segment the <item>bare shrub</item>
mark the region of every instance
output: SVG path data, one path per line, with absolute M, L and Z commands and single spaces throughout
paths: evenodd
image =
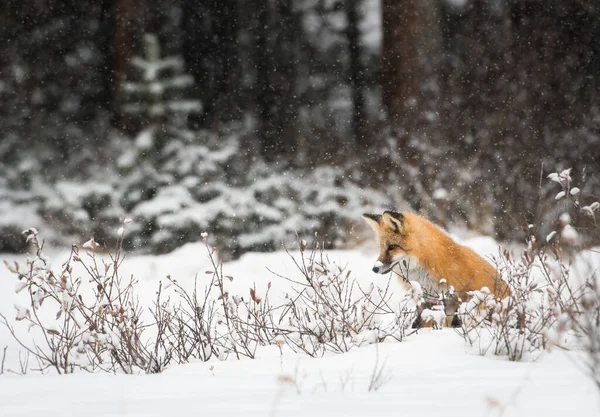
M 594 281 L 589 283 L 589 286 L 582 299 L 581 305 L 582 309 L 582 313 L 576 323 L 577 329 L 582 336 L 581 341 L 582 347 L 586 354 L 583 360 L 583 366 L 587 374 L 592 378 L 598 389 L 600 389 L 600 287 L 597 278 Z
M 386 369 L 386 359 L 380 364 L 379 355 L 379 351 L 376 347 L 376 358 L 369 382 L 368 391 L 377 391 L 384 385 L 392 379 L 392 376 L 389 370 Z
M 470 293 L 471 299 L 460 307 L 462 325 L 460 331 L 463 337 L 472 345 L 476 346 L 482 355 L 490 351 L 496 355 L 507 356 L 509 360 L 518 361 L 528 354 L 548 348 L 550 334 L 558 323 L 565 323 L 577 307 L 577 301 L 582 292 L 582 288 L 574 289 L 570 286 L 569 271 L 554 258 L 552 253 L 544 251 L 525 251 L 520 258 L 515 258 L 507 251 L 502 251 L 494 260 L 496 267 L 512 291 L 512 295 L 501 300 L 497 298 L 486 288 Z
M 53 368 L 59 373 L 70 373 L 77 369 L 92 371 L 98 369 L 109 371 L 121 370 L 126 373 L 133 373 L 137 368 L 149 371 L 151 353 L 142 342 L 144 326 L 141 320 L 141 308 L 134 293 L 135 279 L 123 279 L 118 271 L 123 259 L 121 250 L 124 230 L 124 226 L 120 231 L 116 253 L 109 255 L 110 261 L 100 260 L 95 251 L 100 246 L 92 239 L 84 245 L 91 251 L 82 251 L 74 245 L 68 259 L 62 266 L 60 272 L 56 272 L 51 268 L 49 259 L 43 253 L 43 244 L 34 228 L 24 231 L 36 254 L 29 258 L 24 267 L 16 263 L 6 265 L 18 277 L 17 292 L 25 291 L 28 296 L 28 305 L 15 307 L 17 311 L 15 320 L 27 323 L 33 340 L 31 344 L 25 341 L 25 336 L 15 330 L 5 315 L 0 315 L 4 324 L 18 343 L 38 361 L 41 369 Z M 83 272 L 81 276 L 75 272 L 79 267 Z
M 194 281 L 194 286 L 191 292 L 169 275 L 166 287 L 173 287 L 177 297 L 161 303 L 155 303 L 154 314 L 156 325 L 163 329 L 164 339 L 172 349 L 178 363 L 183 363 L 193 359 L 206 361 L 215 356 L 223 360 L 232 355 L 238 359 L 243 357 L 254 358 L 258 346 L 272 344 L 275 336 L 272 318 L 272 308 L 269 303 L 268 292 L 263 298 L 259 298 L 254 289 L 249 289 L 249 299 L 231 294 L 225 289 L 225 280 L 233 281 L 233 277 L 224 275 L 223 266 L 216 253 L 216 249 L 208 244 L 206 234 L 203 234 L 203 240 L 212 268 L 204 273 L 211 278 L 204 286 L 203 292 L 198 289 L 198 275 Z
M 580 280 L 582 291 L 573 295 L 577 302 L 574 309 L 566 310 L 570 319 L 561 330 L 572 330 L 576 335 L 586 355 L 582 365 L 600 390 L 600 285 L 598 271 L 599 264 L 592 259 L 584 259 L 580 257 L 579 262 L 585 264 L 583 275 Z M 571 176 L 571 169 L 549 174 L 548 178 L 560 186 L 561 190 L 554 199 L 564 201 L 566 213 L 570 203 L 579 214 L 579 221 L 587 226 L 572 227 L 570 223 L 571 217 L 564 214 L 561 219 L 559 230 L 551 233 L 554 242 L 570 244 L 577 243 L 578 237 L 578 230 L 584 229 L 596 238 L 596 241 L 600 240 L 600 225 L 598 219 L 600 203 L 597 199 L 597 194 L 589 193 L 587 197 L 582 190 L 574 185 Z M 600 253 L 597 249 L 590 249 L 589 253 L 596 255 Z M 582 177 L 586 177 L 584 169 Z
M 124 258 L 121 247 L 126 224 L 120 229 L 116 252 L 100 256 L 98 252 L 99 245 L 92 239 L 84 245 L 89 251 L 73 246 L 67 260 L 58 273 L 51 267 L 35 228 L 24 232 L 33 245 L 34 253 L 25 266 L 14 263 L 7 266 L 18 278 L 17 292 L 27 292 L 27 304 L 17 307 L 16 322 L 28 323 L 27 333 L 15 328 L 5 315 L 0 316 L 14 338 L 39 365 L 40 371 L 52 368 L 59 373 L 70 373 L 76 370 L 134 373 L 159 373 L 172 363 L 184 363 L 195 360 L 254 358 L 259 346 L 278 345 L 283 354 L 283 346 L 314 356 L 321 356 L 326 352 L 345 352 L 354 347 L 383 341 L 389 338 L 402 340 L 415 318 L 415 309 L 410 305 L 415 295 L 412 291 L 402 300 L 393 302 L 389 280 L 384 289 L 371 285 L 363 289 L 345 267 L 332 262 L 317 242 L 309 252 L 305 241 L 299 241 L 301 256 L 297 259 L 289 253 L 302 279 L 281 277 L 292 282 L 292 289 L 281 305 L 273 306 L 270 299 L 270 282 L 263 294 L 254 286 L 248 289 L 248 295 L 230 294 L 227 287 L 234 278 L 223 273 L 223 265 L 203 233 L 203 240 L 211 267 L 201 276 L 210 278 L 200 280 L 197 275 L 191 288 L 170 276 L 159 283 L 155 298 L 150 306 L 141 305 L 135 294 L 136 280 L 132 277 L 124 279 L 119 271 Z
M 212 335 L 213 324 L 217 313 L 215 307 L 216 301 L 208 299 L 213 286 L 209 286 L 202 299 L 199 295 L 196 276 L 194 283 L 194 287 L 191 293 L 186 290 L 171 276 L 167 276 L 167 287 L 173 287 L 177 297 L 175 301 L 170 298 L 162 302 L 156 302 L 153 309 L 153 314 L 158 327 L 163 329 L 164 337 L 162 341 L 164 350 L 172 351 L 174 362 L 179 363 L 186 363 L 193 359 L 207 361 L 214 356 L 218 357 L 220 352 L 215 345 Z
M 286 301 L 277 324 L 278 330 L 292 350 L 303 352 L 311 356 L 321 356 L 328 351 L 341 353 L 349 350 L 353 347 L 380 342 L 390 337 L 401 341 L 405 336 L 405 329 L 409 327 L 414 319 L 414 311 L 392 305 L 391 301 L 390 280 L 383 289 L 371 285 L 367 288 L 362 288 L 346 267 L 331 261 L 323 251 L 316 238 L 311 249 L 307 251 L 307 241 L 297 240 L 300 250 L 298 259 L 288 252 L 301 278 L 297 280 L 287 276 L 277 275 L 282 278 L 292 282 L 292 293 L 286 295 Z
M 471 292 L 471 299 L 460 307 L 462 325 L 460 332 L 467 342 L 477 347 L 482 355 L 490 351 L 497 355 L 507 356 L 511 360 L 517 360 L 556 345 L 566 348 L 570 335 L 576 336 L 590 355 L 588 366 L 593 374 L 598 375 L 597 365 L 600 361 L 596 353 L 600 344 L 597 330 L 598 304 L 597 277 L 592 273 L 588 276 L 573 276 L 572 260 L 569 251 L 563 251 L 577 240 L 577 232 L 570 224 L 570 216 L 562 214 L 559 223 L 559 230 L 550 232 L 542 242 L 533 233 L 534 225 L 527 226 L 529 233 L 526 250 L 517 258 L 507 251 L 501 251 L 493 260 L 497 269 L 512 290 L 511 296 L 501 300 L 494 298 L 487 288 Z M 547 178 L 559 184 L 562 190 L 556 195 L 556 200 L 564 199 L 566 211 L 570 201 L 574 208 L 593 218 L 595 224 L 595 212 L 600 204 L 594 203 L 589 206 L 580 206 L 580 189 L 572 185 L 571 169 L 552 173 Z

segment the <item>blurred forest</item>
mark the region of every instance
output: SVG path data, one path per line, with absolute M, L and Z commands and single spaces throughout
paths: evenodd
M 393 208 L 418 210 L 446 227 L 466 228 L 502 239 L 521 239 L 523 227 L 531 222 L 551 229 L 559 213 L 542 204 L 555 190 L 539 180 L 556 169 L 573 168 L 573 175 L 582 186 L 582 198 L 599 192 L 600 154 L 600 3 L 589 0 L 3 0 L 0 13 L 0 250 L 22 250 L 25 243 L 19 234 L 25 227 L 38 226 L 55 242 L 67 244 L 93 236 L 111 244 L 121 218 L 133 217 L 127 244 L 141 251 L 165 252 L 198 238 L 207 229 L 230 257 L 248 250 L 273 250 L 288 241 L 317 232 L 332 247 L 343 247 L 358 239 L 354 229 L 363 211 Z

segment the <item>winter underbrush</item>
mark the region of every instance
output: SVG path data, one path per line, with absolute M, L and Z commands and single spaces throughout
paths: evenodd
M 576 349 L 584 352 L 582 366 L 593 378 L 599 387 L 600 373 L 600 299 L 597 248 L 580 251 L 572 250 L 578 241 L 577 225 L 573 225 L 568 209 L 581 213 L 577 218 L 582 222 L 591 222 L 591 232 L 600 235 L 596 217 L 599 203 L 595 202 L 584 206 L 579 188 L 573 186 L 569 169 L 558 173 L 551 173 L 548 178 L 562 187 L 555 200 L 567 199 L 564 212 L 558 220 L 556 229 L 543 238 L 536 237 L 534 223 L 527 226 L 529 236 L 526 248 L 519 256 L 501 248 L 491 260 L 511 290 L 511 295 L 503 299 L 496 299 L 487 288 L 472 292 L 470 300 L 461 305 L 459 311 L 461 326 L 457 331 L 482 354 L 490 352 L 496 355 L 505 356 L 510 360 L 534 359 L 547 349 Z
M 291 293 L 286 295 L 278 323 L 279 331 L 285 342 L 293 351 L 306 353 L 312 357 L 321 356 L 328 352 L 343 353 L 355 347 L 382 342 L 388 338 L 402 342 L 415 317 L 415 309 L 411 307 L 411 300 L 408 296 L 396 300 L 390 289 L 390 281 L 382 288 L 371 283 L 366 289 L 360 285 L 347 267 L 331 261 L 318 245 L 307 251 L 307 242 L 299 239 L 300 257 L 294 258 L 298 279 L 279 275 L 279 278 L 291 281 Z
M 27 355 L 26 363 L 36 363 L 32 368 L 42 371 L 52 369 L 61 374 L 79 371 L 134 373 L 158 373 L 170 365 L 197 361 L 255 358 L 258 348 L 265 346 L 278 346 L 281 352 L 290 351 L 317 357 L 391 339 L 402 340 L 414 319 L 414 310 L 407 299 L 393 300 L 389 284 L 382 288 L 373 285 L 363 289 L 346 267 L 330 260 L 317 240 L 309 250 L 306 241 L 298 240 L 299 253 L 288 252 L 297 270 L 288 276 L 272 272 L 273 279 L 289 280 L 286 294 L 278 298 L 270 295 L 271 282 L 264 288 L 249 287 L 246 294 L 233 293 L 228 286 L 235 279 L 224 272 L 215 247 L 208 244 L 208 234 L 202 234 L 210 269 L 198 272 L 193 282 L 180 282 L 169 275 L 159 282 L 151 305 L 141 305 L 137 292 L 139 282 L 132 276 L 124 276 L 121 272 L 124 255 L 122 244 L 131 221 L 126 218 L 118 232 L 117 250 L 105 254 L 102 247 L 92 239 L 80 247 L 74 245 L 68 258 L 59 269 L 54 269 L 44 251 L 44 243 L 34 228 L 24 231 L 33 252 L 24 265 L 14 262 L 5 264 L 17 278 L 15 290 L 22 298 L 14 316 L 5 311 L 0 312 L 0 319 Z
M 209 266 L 190 282 L 166 275 L 156 286 L 152 302 L 140 302 L 137 278 L 121 273 L 124 257 L 123 243 L 133 222 L 126 218 L 117 232 L 116 250 L 108 251 L 93 239 L 80 246 L 74 245 L 68 258 L 60 268 L 54 268 L 44 252 L 44 242 L 34 228 L 24 231 L 32 252 L 24 264 L 13 262 L 6 265 L 16 278 L 15 289 L 21 299 L 13 314 L 2 308 L 0 319 L 27 355 L 26 363 L 36 363 L 35 369 L 69 373 L 79 371 L 133 373 L 157 373 L 172 365 L 196 361 L 253 359 L 263 347 L 274 346 L 281 354 L 292 353 L 314 357 L 343 353 L 372 343 L 401 342 L 408 336 L 420 333 L 418 327 L 430 324 L 439 329 L 446 324 L 444 306 L 457 301 L 452 289 L 441 284 L 439 293 L 429 291 L 410 278 L 408 261 L 395 273 L 405 280 L 406 294 L 394 294 L 390 280 L 398 278 L 393 275 L 382 285 L 364 284 L 340 260 L 332 260 L 317 237 L 310 243 L 296 235 L 297 250 L 287 252 L 294 268 L 283 273 L 276 266 L 266 265 L 272 280 L 265 285 L 248 284 L 242 292 L 231 283 L 244 278 L 229 276 L 208 233 L 201 233 Z M 480 354 L 493 354 L 514 361 L 534 359 L 549 349 L 576 349 L 581 352 L 581 365 L 600 386 L 600 301 L 597 251 L 568 251 L 577 235 L 569 217 L 562 215 L 556 232 L 550 233 L 542 243 L 534 234 L 535 225 L 531 225 L 527 248 L 517 255 L 500 247 L 492 261 L 512 292 L 500 300 L 487 288 L 471 292 L 468 300 L 459 305 L 457 333 Z M 598 203 L 583 205 L 579 191 L 572 188 L 569 170 L 549 176 L 562 187 L 560 197 L 570 196 L 573 207 L 591 219 L 595 232 Z M 272 283 L 277 284 L 277 294 L 272 294 Z

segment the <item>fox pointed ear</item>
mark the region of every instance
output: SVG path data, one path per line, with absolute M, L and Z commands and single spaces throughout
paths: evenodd
M 385 211 L 381 217 L 384 224 L 396 233 L 401 234 L 405 234 L 404 222 L 404 218 L 403 214 L 393 211 Z
M 379 229 L 379 222 L 382 216 L 377 214 L 370 214 L 366 213 L 362 215 L 363 218 L 376 233 Z

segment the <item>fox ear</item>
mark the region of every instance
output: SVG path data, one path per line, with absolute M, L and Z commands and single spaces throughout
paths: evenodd
M 382 216 L 383 223 L 396 233 L 400 234 L 404 234 L 405 230 L 404 225 L 404 216 L 400 213 L 393 211 L 385 211 Z
M 363 218 L 375 232 L 378 232 L 379 228 L 379 222 L 382 216 L 377 214 L 370 214 L 366 213 L 362 215 Z

